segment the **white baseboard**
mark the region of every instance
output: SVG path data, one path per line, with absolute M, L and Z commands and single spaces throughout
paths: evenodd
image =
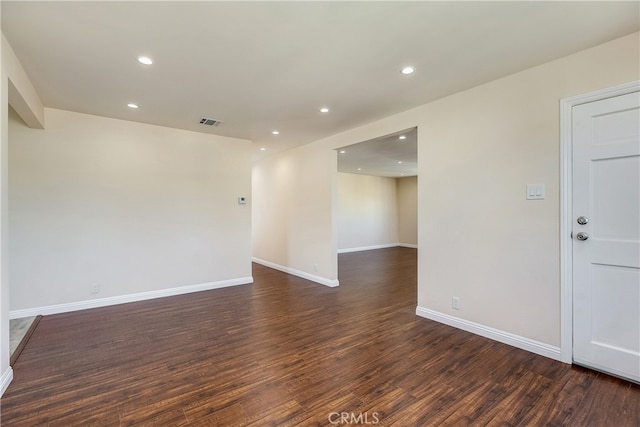
M 340 249 L 337 250 L 337 254 L 356 252 L 387 248 L 398 247 L 402 247 L 417 248 L 417 245 L 397 243 L 391 243 L 389 244 L 384 244 L 368 246 Z
M 418 245 L 416 244 L 399 243 L 397 246 L 402 247 L 409 248 L 418 249 Z
M 82 301 L 62 304 L 15 310 L 9 311 L 9 318 L 12 319 L 42 315 L 48 315 L 75 311 L 114 305 L 145 300 L 184 294 L 233 286 L 253 283 L 252 276 L 239 278 L 187 286 L 123 295 Z
M 13 379 L 13 370 L 11 366 L 8 366 L 8 367 L 4 372 L 0 378 L 0 397 L 2 396 L 10 384 Z
M 432 310 L 418 306 L 415 313 L 419 316 L 482 336 L 502 343 L 547 357 L 555 360 L 562 361 L 562 356 L 560 347 L 550 345 L 534 340 L 489 327 Z
M 326 278 L 308 273 L 288 267 L 257 258 L 253 257 L 252 261 L 265 266 L 271 268 L 296 276 L 330 287 L 335 287 L 339 286 L 339 281 Z

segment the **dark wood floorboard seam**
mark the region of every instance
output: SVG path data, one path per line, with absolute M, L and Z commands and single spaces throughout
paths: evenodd
M 339 288 L 329 288 L 254 263 L 252 284 L 43 317 L 13 367 L 14 378 L 1 400 L 1 425 L 13 427 L 52 426 L 315 426 L 360 425 L 427 426 L 547 426 L 640 427 L 640 386 L 587 369 L 572 366 L 417 316 L 417 250 L 408 248 L 389 248 L 339 255 Z

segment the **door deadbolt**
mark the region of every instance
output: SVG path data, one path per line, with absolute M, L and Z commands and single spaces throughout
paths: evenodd
M 578 232 L 576 235 L 577 239 L 583 241 L 587 240 L 589 237 L 589 235 L 585 232 Z
M 577 223 L 581 225 L 585 225 L 589 222 L 588 218 L 584 216 L 581 216 L 577 218 Z

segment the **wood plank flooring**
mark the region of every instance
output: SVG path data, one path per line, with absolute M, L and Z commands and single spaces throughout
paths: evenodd
M 255 264 L 253 284 L 129 304 L 43 317 L 14 367 L 14 380 L 0 401 L 2 426 L 322 426 L 354 424 L 410 426 L 640 426 L 640 386 L 592 371 L 573 367 L 424 319 L 416 316 L 416 250 L 403 247 L 339 255 L 340 288 L 325 287 Z

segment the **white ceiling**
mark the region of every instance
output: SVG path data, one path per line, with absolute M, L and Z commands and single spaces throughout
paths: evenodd
M 371 140 L 358 143 L 338 149 L 338 172 L 389 177 L 401 177 L 416 176 L 418 172 L 417 161 L 417 128 L 412 128 L 387 135 Z
M 324 2 L 181 2 L 1 1 L 2 29 L 47 107 L 253 140 L 255 158 L 325 137 L 639 30 L 639 2 Z M 197 122 L 204 116 L 224 121 L 219 127 L 204 127 Z M 143 66 L 135 60 L 141 54 L 154 58 L 154 66 Z M 398 71 L 409 63 L 418 69 L 412 76 L 403 76 Z M 134 111 L 125 106 L 132 101 L 141 107 Z M 323 105 L 332 109 L 326 115 L 318 111 Z

